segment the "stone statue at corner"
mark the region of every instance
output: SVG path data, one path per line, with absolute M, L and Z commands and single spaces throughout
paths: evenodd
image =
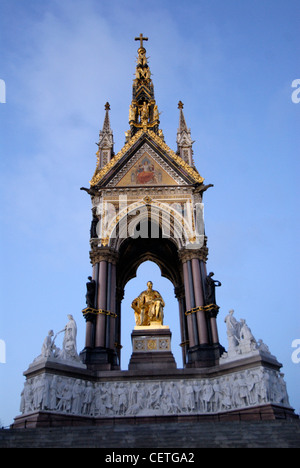
M 64 332 L 63 347 L 58 357 L 64 360 L 71 360 L 80 361 L 79 357 L 77 353 L 77 345 L 76 341 L 77 337 L 77 326 L 73 316 L 69 314 L 68 317 L 69 321 L 61 332 L 58 333 Z
M 88 278 L 89 281 L 86 284 L 86 290 L 87 288 L 86 295 L 86 303 L 88 308 L 94 308 L 95 306 L 95 298 L 96 288 L 96 284 L 95 279 L 94 281 L 90 275 Z
M 71 366 L 86 368 L 86 366 L 82 363 L 77 351 L 77 326 L 73 316 L 71 314 L 67 315 L 69 321 L 65 327 L 54 335 L 53 330 L 50 330 L 43 343 L 40 355 L 35 358 L 30 366 L 41 364 L 46 361 L 56 361 L 66 365 L 73 365 Z M 55 345 L 55 340 L 60 333 L 64 333 L 64 336 L 62 345 L 62 349 Z
M 263 354 L 271 356 L 276 360 L 275 356 L 272 356 L 268 347 L 261 339 L 257 341 L 253 335 L 251 330 L 244 319 L 242 319 L 239 321 L 233 316 L 234 312 L 233 310 L 230 310 L 224 321 L 225 321 L 226 325 L 228 342 L 228 351 L 221 356 L 221 360 L 228 359 L 237 359 L 241 357 L 241 355 L 247 355 L 255 353 Z
M 221 282 L 213 279 L 214 273 L 210 272 L 205 281 L 205 301 L 206 305 L 208 305 L 212 304 L 216 305 L 216 301 L 215 288 L 221 286 Z

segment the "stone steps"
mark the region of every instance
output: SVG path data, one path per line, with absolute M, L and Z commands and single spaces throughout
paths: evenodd
M 67 427 L 0 430 L 0 448 L 102 448 L 133 449 L 144 448 L 159 449 L 172 448 L 176 450 L 192 448 L 300 448 L 300 420 L 274 420 L 273 421 L 239 422 L 187 422 L 177 423 L 173 422 L 156 424 L 116 424 L 93 427 Z

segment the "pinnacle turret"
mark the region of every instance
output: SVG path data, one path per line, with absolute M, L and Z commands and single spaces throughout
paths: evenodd
M 190 166 L 194 166 L 193 155 L 193 151 L 192 146 L 194 142 L 192 141 L 190 128 L 188 129 L 184 115 L 183 110 L 183 104 L 180 100 L 178 104 L 179 112 L 179 125 L 177 133 L 177 154 L 181 156 L 183 160 L 189 164 Z
M 102 131 L 100 129 L 99 136 L 99 143 L 97 143 L 99 149 L 97 153 L 98 159 L 98 168 L 102 168 L 110 161 L 114 154 L 113 147 L 114 147 L 113 134 L 110 125 L 109 113 L 110 107 L 108 101 L 105 105 L 105 116 Z

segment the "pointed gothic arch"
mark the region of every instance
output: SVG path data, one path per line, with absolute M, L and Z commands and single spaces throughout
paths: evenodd
M 122 210 L 118 211 L 108 224 L 105 234 L 109 247 L 118 251 L 122 243 L 128 238 L 134 238 L 136 235 L 137 226 L 141 225 L 144 227 L 139 229 L 138 235 L 144 239 L 161 237 L 170 239 L 176 246 L 179 250 L 185 246 L 193 236 L 193 229 L 191 225 L 178 209 L 174 207 L 175 203 L 170 205 L 162 202 L 156 202 L 149 204 L 142 200 L 132 204 Z
M 172 230 L 165 224 L 169 218 L 160 215 L 162 211 L 158 212 L 155 208 L 155 213 L 149 209 L 149 205 L 141 204 L 137 206 L 137 214 L 133 217 L 129 211 L 127 219 L 121 218 L 115 227 L 109 242 L 109 247 L 118 250 L 118 259 L 116 265 L 116 287 L 117 295 L 116 304 L 117 316 L 115 321 L 116 333 L 115 338 L 117 343 L 121 344 L 122 302 L 126 285 L 130 280 L 136 277 L 137 271 L 141 264 L 147 261 L 153 261 L 159 268 L 162 276 L 166 278 L 173 284 L 174 290 L 174 295 L 178 301 L 178 321 L 181 333 L 181 339 L 182 343 L 187 343 L 187 322 L 185 314 L 185 304 L 183 295 L 184 285 L 184 281 L 182 264 L 178 252 L 180 247 L 182 247 L 182 238 L 179 234 L 179 221 L 171 218 Z M 185 346 L 183 346 L 183 362 L 184 366 L 186 362 L 186 357 Z M 119 361 L 121 361 L 120 350 L 122 346 L 117 346 Z M 176 230 L 177 224 L 177 238 L 173 235 Z

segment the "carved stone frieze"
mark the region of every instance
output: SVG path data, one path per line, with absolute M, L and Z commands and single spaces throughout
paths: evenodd
M 26 414 L 35 411 L 45 411 L 75 415 L 82 415 L 92 417 L 108 417 L 166 415 L 195 414 L 207 414 L 235 410 L 241 410 L 267 404 L 273 404 L 290 408 L 285 382 L 281 373 L 273 369 L 258 366 L 249 369 L 231 373 L 212 378 L 167 379 L 153 380 L 137 379 L 129 381 L 122 379 L 97 382 L 50 373 L 41 374 L 28 379 L 25 383 L 21 396 L 20 412 Z

